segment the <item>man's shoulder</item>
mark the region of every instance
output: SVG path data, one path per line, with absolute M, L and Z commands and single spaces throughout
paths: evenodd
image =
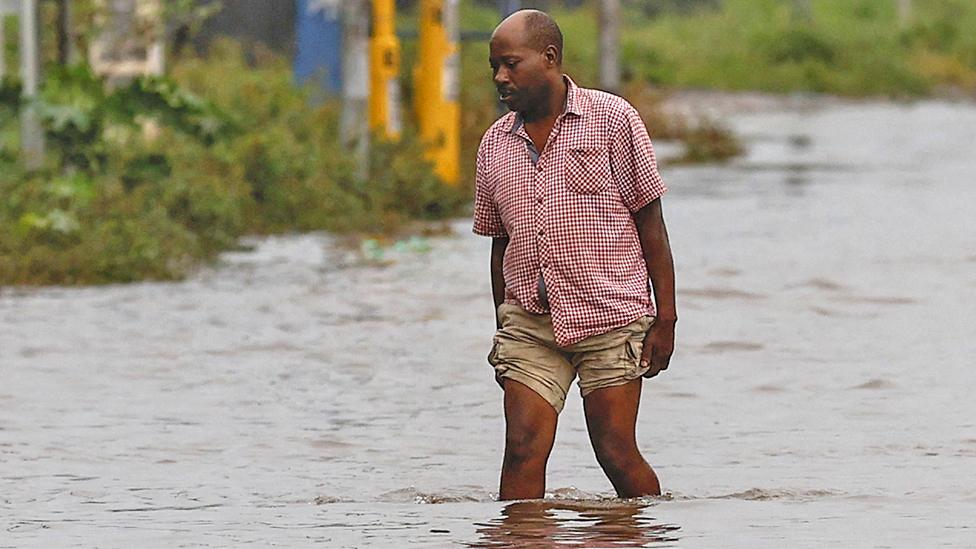
M 578 87 L 578 91 L 585 102 L 590 113 L 601 117 L 606 117 L 611 120 L 624 118 L 636 110 L 632 104 L 624 98 L 618 95 L 598 89 Z
M 497 119 L 485 132 L 483 136 L 483 140 L 487 139 L 491 136 L 497 133 L 504 133 L 509 132 L 513 124 L 516 114 L 515 112 L 508 112 Z

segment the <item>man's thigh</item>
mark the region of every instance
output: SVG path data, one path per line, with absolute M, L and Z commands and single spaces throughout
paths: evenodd
M 499 309 L 499 317 L 503 326 L 495 334 L 492 350 L 489 356 L 489 363 L 494 367 L 496 379 L 501 386 L 506 378 L 518 382 L 535 392 L 549 403 L 558 413 L 563 408 L 568 391 L 575 376 L 575 371 L 567 356 L 554 346 L 551 324 L 546 315 L 533 315 L 514 305 L 503 304 Z
M 581 395 L 585 398 L 595 391 L 626 384 L 641 377 L 648 369 L 640 367 L 640 360 L 644 338 L 653 320 L 649 317 L 643 317 L 625 326 L 600 335 L 587 338 L 569 348 L 572 353 L 571 362 L 578 376 Z

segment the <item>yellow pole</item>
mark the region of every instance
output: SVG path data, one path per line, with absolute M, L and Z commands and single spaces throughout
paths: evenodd
M 400 45 L 394 31 L 395 21 L 395 0 L 373 0 L 373 35 L 370 42 L 371 68 L 369 106 L 370 128 L 389 139 L 398 139 L 401 132 L 400 101 L 399 86 L 397 78 L 400 70 Z
M 460 130 L 458 20 L 458 0 L 420 0 L 420 27 L 419 62 L 414 71 L 415 109 L 417 117 L 420 137 L 427 146 L 427 156 L 434 164 L 437 175 L 446 183 L 453 185 L 459 182 Z

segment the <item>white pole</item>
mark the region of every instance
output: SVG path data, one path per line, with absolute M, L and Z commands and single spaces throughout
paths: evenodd
M 4 77 L 6 73 L 6 42 L 4 30 L 6 16 L 1 10 L 0 12 L 0 78 Z
M 600 30 L 599 47 L 600 67 L 599 71 L 600 85 L 605 91 L 618 91 L 620 84 L 619 41 L 620 0 L 600 0 L 599 25 Z
M 152 5 L 152 12 L 157 26 L 155 39 L 147 46 L 146 73 L 150 75 L 163 75 L 165 72 L 165 50 L 166 26 L 163 14 L 163 7 L 159 0 L 153 0 Z
M 812 20 L 812 9 L 810 0 L 794 0 L 794 7 L 793 14 L 795 19 L 806 22 Z
M 25 167 L 32 169 L 40 168 L 43 163 L 44 149 L 44 138 L 33 102 L 38 92 L 40 76 L 38 19 L 37 0 L 22 0 L 19 25 L 20 29 L 20 43 L 19 52 L 21 63 L 22 95 L 26 104 L 21 113 L 21 144 Z
M 343 50 L 342 54 L 343 108 L 340 123 L 340 131 L 343 144 L 353 150 L 357 164 L 356 174 L 364 180 L 368 175 L 369 129 L 369 113 L 368 109 L 369 93 L 369 12 L 368 0 L 351 0 L 343 4 Z
M 902 27 L 907 26 L 911 18 L 912 10 L 912 0 L 897 0 L 898 4 L 898 15 L 899 23 Z

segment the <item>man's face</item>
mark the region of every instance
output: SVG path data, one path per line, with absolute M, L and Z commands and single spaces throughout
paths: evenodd
M 493 74 L 493 80 L 499 94 L 499 98 L 510 110 L 525 113 L 546 105 L 550 85 L 545 73 L 552 69 L 545 54 L 525 44 L 520 25 L 504 24 L 495 31 L 491 40 L 489 61 Z

